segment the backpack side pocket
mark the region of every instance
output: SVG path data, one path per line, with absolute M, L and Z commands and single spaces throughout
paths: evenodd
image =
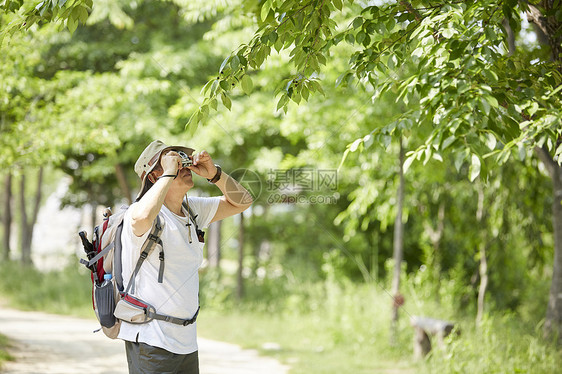
M 116 307 L 114 290 L 113 279 L 109 282 L 104 282 L 101 286 L 95 285 L 94 292 L 94 299 L 96 310 L 97 315 L 99 320 L 102 327 L 110 328 L 110 327 L 114 326 L 117 321 L 114 315 L 115 307 Z

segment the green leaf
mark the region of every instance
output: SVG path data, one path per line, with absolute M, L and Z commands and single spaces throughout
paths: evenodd
M 286 94 L 282 95 L 278 102 L 276 110 L 278 110 L 284 106 L 288 102 L 289 98 Z
M 416 158 L 416 154 L 414 152 L 414 154 L 408 157 L 405 161 L 403 165 L 403 170 L 405 174 L 415 159 Z
M 185 126 L 185 129 L 189 130 L 193 130 L 193 127 L 197 127 L 199 113 L 201 112 L 198 110 L 191 115 L 188 121 Z
M 291 96 L 291 101 L 292 99 L 295 103 L 299 104 L 301 99 L 301 97 L 300 93 L 296 92 L 294 92 Z
M 396 24 L 394 17 L 390 17 L 386 25 L 386 27 L 388 31 L 392 31 L 394 28 Z
M 219 81 L 220 80 L 216 79 L 212 82 L 210 90 L 210 96 L 215 95 L 217 89 L 219 85 Z
M 227 91 L 230 90 L 230 84 L 225 80 L 221 80 L 220 82 L 220 86 L 223 90 Z
M 545 97 L 548 99 L 559 92 L 561 89 L 562 91 L 562 84 L 560 85 L 554 90 Z M 559 12 L 562 13 L 562 10 Z
M 352 25 L 354 26 L 352 27 L 356 29 L 362 26 L 363 22 L 363 18 L 362 17 L 358 17 L 356 18 L 355 18 Z
M 231 106 L 232 104 L 230 99 L 223 91 L 221 94 L 221 100 L 224 106 L 229 110 L 231 110 Z
M 277 41 L 278 37 L 278 36 L 277 32 L 274 31 L 270 33 L 268 37 L 270 43 L 273 44 Z
M 283 48 L 284 42 L 284 38 L 277 38 L 277 40 L 274 45 L 274 49 L 275 48 L 277 52 L 281 52 L 279 51 Z
M 484 98 L 480 100 L 479 103 L 478 103 L 482 110 L 486 115 L 489 115 L 490 111 L 491 108 L 489 102 Z
M 364 31 L 361 31 L 357 34 L 356 39 L 356 40 L 358 43 L 362 43 L 365 39 L 367 35 L 366 34 Z
M 243 76 L 241 80 L 241 87 L 245 94 L 250 95 L 250 94 L 252 91 L 253 87 L 253 83 L 251 78 L 247 74 Z
M 481 170 L 481 163 L 480 158 L 476 155 L 473 154 L 471 158 L 471 165 L 469 169 L 469 174 L 470 174 L 469 178 L 472 183 L 479 175 Z
M 448 39 L 452 37 L 455 33 L 455 30 L 448 28 L 443 30 L 442 29 L 441 33 L 443 37 Z
M 71 17 L 70 16 L 67 20 L 67 27 L 71 34 L 75 31 L 78 25 L 78 24 L 77 20 Z
M 333 4 L 335 7 L 337 9 L 341 11 L 342 11 L 343 7 L 343 4 L 341 0 L 333 0 Z
M 340 163 L 337 169 L 337 172 L 339 172 L 348 155 L 350 151 L 348 147 L 346 150 L 345 150 Z
M 238 69 L 240 65 L 240 60 L 238 56 L 239 55 L 234 55 L 231 60 L 230 63 L 231 67 L 233 72 L 236 72 Z
M 486 37 L 491 41 L 493 41 L 497 39 L 497 35 L 493 27 L 486 27 L 485 30 Z
M 261 11 L 261 20 L 264 21 L 267 17 L 271 8 L 272 1 L 271 0 L 267 0 L 263 5 Z
M 79 19 L 82 24 L 85 24 L 89 16 L 88 12 L 86 8 L 81 6 L 80 8 L 79 6 Z
M 485 98 L 488 103 L 494 108 L 498 108 L 499 106 L 499 104 L 497 100 L 494 96 L 488 95 L 486 95 Z
M 222 73 L 225 67 L 230 59 L 231 56 L 229 56 L 225 58 L 222 63 L 219 69 L 219 73 Z
M 349 146 L 349 150 L 352 152 L 354 152 L 358 149 L 359 145 L 363 142 L 363 138 L 358 138 L 360 139 L 357 139 Z
M 217 110 L 217 100 L 218 99 L 214 98 L 210 100 L 209 105 L 213 110 Z
M 301 89 L 301 93 L 302 97 L 305 101 L 308 101 L 309 93 L 309 89 L 305 86 L 304 85 Z
M 537 102 L 532 102 L 532 103 L 528 109 L 528 115 L 532 117 L 538 110 L 539 108 L 539 106 Z

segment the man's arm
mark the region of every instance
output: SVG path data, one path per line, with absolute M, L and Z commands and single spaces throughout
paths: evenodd
M 252 197 L 248 191 L 233 178 L 227 174 L 223 172 L 220 179 L 216 183 L 217 186 L 223 194 L 216 212 L 210 223 L 217 221 L 242 212 L 247 209 L 252 205 L 253 201 Z
M 252 206 L 253 200 L 249 192 L 233 178 L 223 172 L 219 180 L 215 183 L 223 194 L 216 213 L 211 221 L 211 223 L 242 212 Z M 209 179 L 213 178 L 218 171 L 207 151 L 203 151 L 193 157 L 193 165 L 187 167 L 200 176 Z

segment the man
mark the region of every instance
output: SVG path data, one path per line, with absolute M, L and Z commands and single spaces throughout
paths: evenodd
M 131 276 L 141 252 L 141 247 L 146 240 L 157 217 L 163 222 L 163 230 L 160 234 L 164 255 L 160 255 L 158 250 L 154 250 L 143 263 L 134 281 L 134 296 L 155 307 L 157 313 L 187 321 L 184 325 L 155 319 L 143 324 L 122 323 L 118 337 L 125 340 L 127 357 L 130 373 L 199 373 L 195 318 L 199 309 L 198 291 L 199 287 L 198 271 L 203 259 L 203 242 L 199 240 L 195 224 L 200 228 L 207 227 L 211 223 L 242 212 L 251 206 L 252 199 L 247 190 L 213 163 L 209 154 L 205 151 L 193 154 L 193 149 L 180 146 L 169 147 L 157 140 L 146 147 L 135 165 L 135 171 L 142 180 L 140 194 L 125 214 L 122 238 L 122 248 L 123 278 L 126 282 Z M 217 197 L 188 197 L 187 202 L 195 217 L 195 222 L 191 219 L 188 211 L 182 204 L 187 193 L 194 186 L 192 173 L 199 175 L 217 186 L 224 195 Z M 182 167 L 182 156 L 190 158 L 193 165 Z M 158 277 L 164 268 L 161 284 Z M 161 266 L 162 258 L 165 266 Z

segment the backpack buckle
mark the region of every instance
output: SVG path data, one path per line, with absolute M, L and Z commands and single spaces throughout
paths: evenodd
M 151 233 L 148 236 L 147 240 L 150 240 L 162 246 L 163 245 L 161 239 L 157 236 Z

